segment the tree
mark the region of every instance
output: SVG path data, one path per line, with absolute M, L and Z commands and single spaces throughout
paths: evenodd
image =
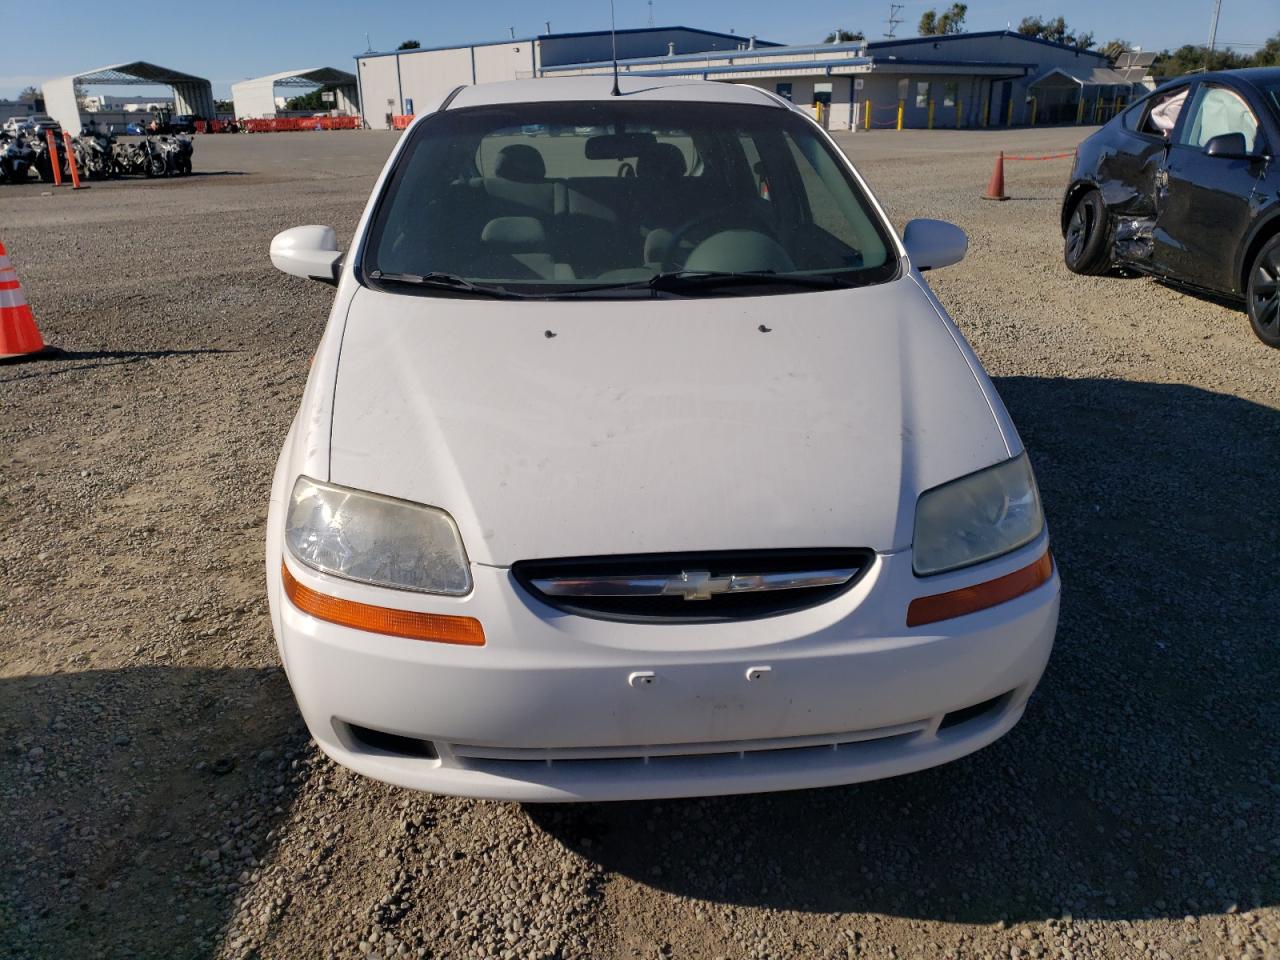
M 18 101 L 25 103 L 34 103 L 40 96 L 39 90 L 33 86 L 27 86 L 18 94 Z
M 828 43 L 860 42 L 866 39 L 863 31 L 852 31 L 842 28 L 837 29 L 826 36 L 823 42 Z
M 958 2 L 953 4 L 940 14 L 932 9 L 926 11 L 922 14 L 918 27 L 918 33 L 922 36 L 930 36 L 956 34 L 963 32 L 963 25 L 967 11 L 967 4 Z
M 286 109 L 292 111 L 317 111 L 325 108 L 321 95 L 322 89 L 318 88 L 307 93 L 286 100 Z
M 1263 47 L 1258 50 L 1253 59 L 1253 66 L 1280 66 L 1280 31 L 1267 40 Z
M 419 41 L 415 39 L 404 40 L 398 47 L 397 50 L 405 50 L 418 49 L 422 46 Z
M 1237 69 L 1253 65 L 1255 58 L 1239 54 L 1229 49 L 1216 49 L 1210 52 L 1206 46 L 1187 44 L 1174 51 L 1165 50 L 1157 56 L 1152 68 L 1152 76 L 1158 78 L 1175 78 L 1191 73 L 1214 70 Z
M 1099 52 L 1103 54 L 1113 63 L 1123 54 L 1127 52 L 1132 48 L 1129 42 L 1123 39 L 1118 38 L 1110 41 L 1099 48 Z
M 1018 32 L 1025 36 L 1035 37 L 1084 49 L 1090 49 L 1094 44 L 1093 33 L 1077 33 L 1071 30 L 1062 16 L 1047 20 L 1043 19 L 1038 16 L 1029 16 L 1023 18 L 1018 27 Z

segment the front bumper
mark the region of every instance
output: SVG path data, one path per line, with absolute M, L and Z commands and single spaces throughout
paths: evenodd
M 904 627 L 908 600 L 994 578 L 1026 565 L 1048 548 L 1042 541 L 981 568 L 922 580 L 913 577 L 909 553 L 881 555 L 851 591 L 821 606 L 762 620 L 711 624 L 636 624 L 608 622 L 560 613 L 527 596 L 504 568 L 474 566 L 475 590 L 465 599 L 426 597 L 338 581 L 286 560 L 293 575 L 315 590 L 382 605 L 477 617 L 489 640 L 484 648 L 461 648 L 370 634 L 312 619 L 281 595 L 279 544 L 269 544 L 267 564 L 273 623 L 289 678 L 305 721 L 321 748 L 340 764 L 380 780 L 432 792 L 528 802 L 638 799 L 768 791 L 851 783 L 903 774 L 954 760 L 998 739 L 1018 721 L 1048 659 L 1057 623 L 1059 578 L 999 607 L 921 628 Z M 374 744 L 361 730 L 427 741 L 426 757 Z

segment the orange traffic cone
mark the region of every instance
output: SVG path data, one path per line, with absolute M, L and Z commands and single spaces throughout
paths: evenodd
M 60 352 L 44 343 L 15 272 L 9 261 L 5 247 L 0 242 L 0 363 L 11 363 L 55 354 Z
M 998 156 L 986 193 L 983 195 L 983 199 L 1002 201 L 1009 200 L 1004 187 L 1004 156 L 1002 150 Z

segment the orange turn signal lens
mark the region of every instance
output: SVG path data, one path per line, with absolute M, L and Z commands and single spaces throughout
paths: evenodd
M 908 605 L 907 626 L 913 627 L 957 617 L 999 605 L 1031 591 L 1047 582 L 1052 577 L 1053 563 L 1051 552 L 1047 548 L 1045 553 L 1035 562 L 1012 573 L 990 581 L 940 594 L 917 598 Z
M 282 562 L 282 580 L 285 593 L 294 606 L 303 612 L 318 619 L 359 630 L 410 639 L 460 645 L 483 646 L 486 642 L 482 624 L 474 618 L 404 611 L 346 600 L 319 593 L 299 583 Z

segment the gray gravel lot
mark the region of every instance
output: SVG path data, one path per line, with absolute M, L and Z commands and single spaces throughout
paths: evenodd
M 197 138 L 193 178 L 101 184 L 80 193 L 0 186 L 0 229 L 47 339 L 71 351 L 60 360 L 0 370 L 0 957 L 726 957 L 1272 958 L 1280 956 L 1280 478 L 1280 354 L 1255 341 L 1241 312 L 1140 278 L 1076 278 L 1063 269 L 1056 214 L 1068 162 L 1010 163 L 1008 204 L 980 201 L 996 150 L 1041 153 L 1074 146 L 1081 131 L 861 133 L 841 139 L 899 225 L 917 215 L 951 218 L 971 234 L 967 261 L 930 279 L 994 377 L 1034 457 L 1065 585 L 1058 648 L 1023 722 L 995 746 L 953 765 L 896 780 L 823 791 L 679 802 L 537 808 L 429 797 L 366 781 L 332 765 L 308 741 L 277 660 L 263 595 L 262 546 L 268 484 L 332 291 L 274 273 L 265 252 L 274 232 L 299 223 L 332 223 L 346 242 L 394 136 L 346 132 Z

